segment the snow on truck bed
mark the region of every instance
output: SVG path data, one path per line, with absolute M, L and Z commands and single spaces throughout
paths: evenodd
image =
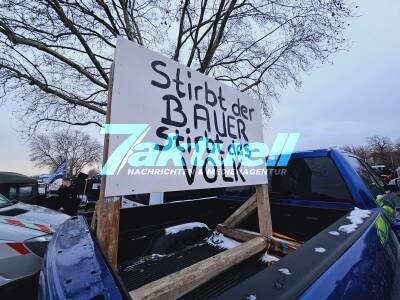
M 187 223 L 181 224 L 174 226 L 166 228 L 165 229 L 165 233 L 166 235 L 171 234 L 175 234 L 182 231 L 187 230 L 191 230 L 197 228 L 204 228 L 208 230 L 209 230 L 208 226 L 206 224 L 198 222 L 190 222 L 192 223 Z

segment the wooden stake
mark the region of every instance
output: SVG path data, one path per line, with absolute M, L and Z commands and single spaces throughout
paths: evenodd
M 97 226 L 97 217 L 98 203 L 100 202 L 96 202 L 94 211 L 91 222 L 91 229 L 96 232 Z
M 113 267 L 117 268 L 118 241 L 119 233 L 119 223 L 120 201 L 120 197 L 105 197 L 99 204 L 97 212 L 98 213 L 97 224 L 97 229 L 96 233 L 98 241 L 102 249 L 103 253 L 107 258 L 109 262 Z
M 261 184 L 263 185 L 256 185 L 256 190 L 257 204 L 258 210 L 259 230 L 262 236 L 271 237 L 272 235 L 272 226 L 270 208 L 269 197 L 268 192 L 268 188 L 267 184 Z
M 302 242 L 296 242 L 289 238 L 289 239 L 276 237 L 275 235 L 279 236 L 280 235 L 274 232 L 272 237 L 267 238 L 268 245 L 268 249 L 278 253 L 285 254 L 291 253 L 301 246 Z M 261 237 L 260 233 L 249 231 L 237 228 L 228 228 L 222 225 L 217 225 L 217 231 L 224 235 L 237 240 L 242 241 L 248 241 L 257 237 Z
M 235 265 L 264 250 L 267 245 L 265 238 L 257 237 L 234 248 L 227 250 L 179 271 L 152 282 L 129 293 L 132 299 L 151 300 L 172 299 L 176 299 L 180 297 Z
M 117 263 L 119 228 L 120 204 L 120 197 L 105 197 L 106 176 L 102 175 L 101 178 L 100 193 L 98 203 L 96 204 L 97 208 L 95 211 L 96 215 L 95 220 L 97 224 L 96 229 L 96 236 L 102 250 L 111 265 L 116 268 Z M 113 85 L 114 63 L 111 68 L 108 93 L 107 113 L 106 118 L 106 124 L 111 124 L 111 114 L 112 92 Z M 107 161 L 109 152 L 109 135 L 105 134 L 104 140 L 103 157 L 103 167 Z

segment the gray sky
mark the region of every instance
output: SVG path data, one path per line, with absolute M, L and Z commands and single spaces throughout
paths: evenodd
M 338 53 L 333 59 L 334 63 L 319 66 L 307 74 L 302 74 L 303 84 L 299 90 L 289 87 L 283 92 L 279 103 L 274 104 L 272 117 L 265 130 L 266 143 L 271 146 L 277 132 L 297 132 L 302 133 L 296 150 L 313 149 L 332 146 L 341 146 L 345 144 L 364 144 L 367 136 L 376 135 L 385 135 L 395 140 L 400 140 L 400 32 L 400 2 L 396 0 L 384 0 L 380 1 L 364 0 L 359 2 L 359 11 L 363 16 L 352 20 L 346 35 L 352 39 L 353 45 L 349 52 Z M 12 115 L 12 105 L 2 105 L 0 109 L 0 170 L 20 172 L 29 175 L 37 174 L 44 171 L 37 168 L 29 161 L 27 144 L 23 143 L 15 130 L 19 125 L 16 117 Z M 96 131 L 90 129 L 90 134 L 97 135 Z
M 303 86 L 298 90 L 290 88 L 283 92 L 280 102 L 275 105 L 272 117 L 265 132 L 266 141 L 270 146 L 277 132 L 299 132 L 301 135 L 297 150 L 313 149 L 332 146 L 341 146 L 345 144 L 362 144 L 366 142 L 366 137 L 373 135 L 386 135 L 396 141 L 400 138 L 400 2 L 393 0 L 375 1 L 360 1 L 360 12 L 363 16 L 352 20 L 347 35 L 352 39 L 353 45 L 349 52 L 338 53 L 333 59 L 334 63 L 322 65 L 303 76 Z

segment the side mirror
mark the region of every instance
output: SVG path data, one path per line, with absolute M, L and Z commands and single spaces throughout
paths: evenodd
M 400 193 L 387 193 L 376 199 L 376 203 L 382 208 L 382 211 L 389 221 L 393 229 L 400 230 Z

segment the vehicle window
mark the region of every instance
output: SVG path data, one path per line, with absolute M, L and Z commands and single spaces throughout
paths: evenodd
M 351 196 L 343 179 L 332 161 L 330 157 L 317 157 L 313 158 L 292 158 L 289 162 L 286 168 L 270 170 L 269 175 L 270 175 L 271 197 L 276 198 L 300 199 L 325 201 L 327 200 L 343 202 L 352 202 Z
M 6 197 L 1 194 L 0 195 L 0 206 L 5 205 L 3 204 L 8 204 L 9 202 L 9 201 Z
M 361 178 L 371 192 L 374 196 L 375 197 L 380 194 L 384 194 L 384 184 L 381 180 L 374 172 L 374 171 L 364 164 L 357 158 L 352 156 L 347 156 L 347 160 L 352 166 Z
M 11 187 L 10 186 L 8 195 L 9 199 L 16 199 L 17 195 L 17 191 L 16 187 Z
M 18 188 L 18 200 L 24 201 L 25 200 L 30 200 L 32 196 L 32 186 L 22 186 Z

